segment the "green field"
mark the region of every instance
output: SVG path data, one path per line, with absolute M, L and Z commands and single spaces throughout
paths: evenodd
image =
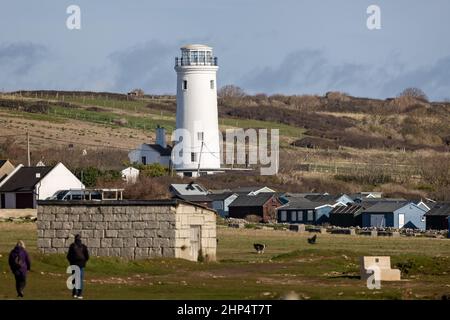
M 359 236 L 319 235 L 317 245 L 308 245 L 306 235 L 283 231 L 218 228 L 218 263 L 197 263 L 175 259 L 160 259 L 137 261 L 126 261 L 116 258 L 91 258 L 86 269 L 85 298 L 90 299 L 278 299 L 293 291 L 301 299 L 440 299 L 445 295 L 450 296 L 450 240 L 422 238 L 372 238 Z M 67 263 L 63 255 L 42 255 L 36 251 L 36 229 L 34 223 L 10 223 L 0 223 L 0 299 L 15 299 L 13 278 L 7 265 L 7 256 L 17 239 L 24 239 L 32 258 L 32 268 L 25 293 L 27 299 L 70 299 L 70 291 L 65 287 Z M 401 266 L 403 281 L 383 284 L 381 290 L 370 290 L 358 279 L 358 258 L 363 255 L 391 255 L 393 265 Z M 253 251 L 253 242 L 267 243 L 266 253 L 259 255 Z

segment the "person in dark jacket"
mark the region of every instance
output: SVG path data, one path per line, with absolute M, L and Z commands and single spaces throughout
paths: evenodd
M 27 273 L 31 268 L 31 262 L 28 254 L 25 249 L 25 245 L 23 241 L 19 240 L 16 245 L 14 249 L 10 252 L 9 259 L 9 265 L 11 270 L 15 277 L 16 289 L 18 297 L 24 297 L 24 290 L 26 285 L 26 281 Z
M 74 288 L 72 292 L 74 298 L 82 299 L 83 282 L 84 276 L 84 269 L 89 258 L 89 252 L 87 246 L 82 243 L 81 237 L 78 233 L 75 237 L 75 242 L 70 245 L 69 250 L 67 256 L 68 262 L 69 260 L 70 265 L 77 265 L 80 269 L 80 281 L 81 287 L 78 289 Z

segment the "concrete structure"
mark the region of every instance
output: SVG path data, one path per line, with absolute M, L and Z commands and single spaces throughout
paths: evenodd
M 137 180 L 139 176 L 140 171 L 137 169 L 133 167 L 127 167 L 121 171 L 122 178 L 128 183 L 135 183 Z
M 57 192 L 61 190 L 78 189 L 84 189 L 85 187 L 77 177 L 66 167 L 61 162 L 53 167 L 26 167 L 19 165 L 13 172 L 0 182 L 0 190 L 1 208 L 10 209 L 25 209 L 36 208 L 37 200 L 43 200 L 52 196 Z
M 389 256 L 364 256 L 360 258 L 360 271 L 361 279 L 365 281 L 374 273 L 373 268 L 379 268 L 379 274 L 380 278 L 374 280 L 387 281 L 401 281 L 401 273 L 399 269 L 391 269 L 391 262 Z
M 174 137 L 175 143 L 172 159 L 175 169 L 180 175 L 189 176 L 197 176 L 197 171 L 201 174 L 209 174 L 220 171 L 221 159 L 219 137 L 217 101 L 217 89 L 216 74 L 218 69 L 217 58 L 213 57 L 212 48 L 204 45 L 193 44 L 181 47 L 181 58 L 175 58 L 175 68 L 177 75 L 177 100 L 176 123 L 177 133 Z
M 40 201 L 37 215 L 38 247 L 42 253 L 66 253 L 74 235 L 79 233 L 83 238 L 93 256 L 116 256 L 131 259 L 141 259 L 158 257 L 175 258 L 180 258 L 197 261 L 200 254 L 205 260 L 212 261 L 216 260 L 216 213 L 210 209 L 176 200 L 150 200 L 138 201 Z

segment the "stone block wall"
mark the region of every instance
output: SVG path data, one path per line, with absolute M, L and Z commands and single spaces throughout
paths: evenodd
M 177 258 L 182 258 L 190 260 L 197 260 L 197 256 L 190 251 L 191 242 L 192 226 L 201 226 L 201 253 L 206 259 L 215 260 L 216 254 L 216 213 L 209 209 L 175 200 L 161 200 L 159 201 L 73 201 L 69 202 L 43 201 L 39 202 L 37 217 L 38 247 L 42 253 L 66 253 L 76 234 L 80 234 L 84 242 L 88 247 L 92 256 L 115 256 L 130 259 L 141 259 L 158 257 Z

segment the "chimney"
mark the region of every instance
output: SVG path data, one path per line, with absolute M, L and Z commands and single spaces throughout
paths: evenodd
M 165 134 L 165 128 L 158 125 L 156 129 L 156 144 L 160 145 L 161 147 L 166 148 L 167 146 Z

